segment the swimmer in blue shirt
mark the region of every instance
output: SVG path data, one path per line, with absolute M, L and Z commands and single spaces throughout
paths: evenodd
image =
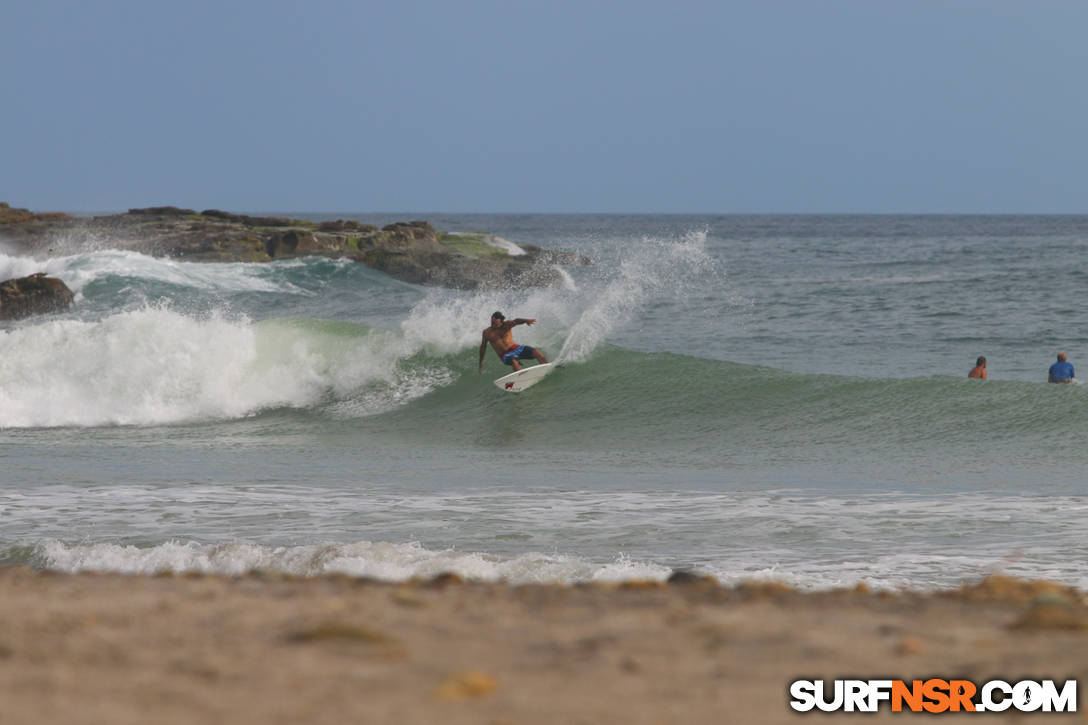
M 1066 353 L 1060 351 L 1057 355 L 1057 362 L 1052 365 L 1049 369 L 1048 383 L 1071 383 L 1075 377 L 1074 367 L 1067 359 Z

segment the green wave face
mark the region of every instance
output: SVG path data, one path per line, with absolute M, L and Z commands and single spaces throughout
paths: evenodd
M 606 345 L 584 363 L 567 364 L 529 391 L 515 397 L 494 389 L 488 375 L 477 376 L 471 354 L 432 358 L 422 354 L 400 363 L 405 379 L 432 376 L 437 368 L 449 371 L 449 383 L 366 422 L 369 434 L 411 440 L 420 444 L 548 456 L 591 453 L 603 459 L 629 457 L 633 465 L 649 460 L 697 466 L 789 466 L 840 471 L 895 464 L 924 478 L 927 465 L 985 471 L 1003 462 L 1010 467 L 1030 468 L 1032 463 L 1045 460 L 1050 468 L 1080 449 L 1077 427 L 1085 421 L 1085 396 L 1080 388 L 1020 382 L 984 383 L 949 377 L 885 380 L 784 372 L 777 369 L 663 353 L 640 353 Z M 344 411 L 339 403 L 329 410 Z

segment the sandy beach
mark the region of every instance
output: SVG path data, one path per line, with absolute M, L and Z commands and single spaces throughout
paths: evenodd
M 776 723 L 806 717 L 871 720 L 872 715 L 799 715 L 789 709 L 789 683 L 795 679 L 889 678 L 1082 679 L 1088 674 L 1088 620 L 1083 593 L 1056 584 L 995 577 L 958 590 L 930 594 L 851 591 L 803 593 L 770 582 L 726 588 L 711 580 L 567 586 L 461 582 L 457 577 L 397 584 L 340 577 L 293 579 L 276 575 L 135 577 L 107 574 L 62 575 L 9 566 L 0 572 L 0 723 L 444 723 Z M 988 714 L 990 722 L 1082 719 L 1082 714 Z M 883 709 L 876 719 L 912 717 Z

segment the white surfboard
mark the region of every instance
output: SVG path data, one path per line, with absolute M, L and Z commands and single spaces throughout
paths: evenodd
M 520 370 L 494 380 L 494 384 L 502 390 L 514 393 L 518 393 L 534 385 L 555 369 L 553 363 L 544 363 L 525 367 Z

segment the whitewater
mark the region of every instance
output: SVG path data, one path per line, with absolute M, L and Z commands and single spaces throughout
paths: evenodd
M 452 571 L 469 578 L 513 582 L 663 579 L 678 568 L 710 573 L 726 582 L 771 578 L 802 586 L 946 587 L 997 571 L 1088 586 L 1085 463 L 1086 388 L 1046 385 L 1046 369 L 1059 349 L 1076 364 L 1088 347 L 1079 295 L 1088 219 L 1080 217 L 700 217 L 692 216 L 422 215 L 441 229 L 582 252 L 594 265 L 566 268 L 553 288 L 467 292 L 408 285 L 349 261 L 313 258 L 263 264 L 193 264 L 110 249 L 109 239 L 68 240 L 56 257 L 31 259 L 0 243 L 0 279 L 42 271 L 62 279 L 77 295 L 72 312 L 0 325 L 0 562 L 64 571 L 202 571 L 234 574 L 262 568 L 305 576 L 334 573 L 398 580 Z M 516 340 L 538 347 L 564 367 L 520 397 L 503 394 L 490 381 L 508 371 L 489 350 L 478 375 L 480 335 L 494 309 L 539 322 L 515 328 Z M 967 381 L 965 374 L 981 353 L 990 358 L 990 382 Z M 355 215 L 366 224 L 396 221 L 396 216 Z

